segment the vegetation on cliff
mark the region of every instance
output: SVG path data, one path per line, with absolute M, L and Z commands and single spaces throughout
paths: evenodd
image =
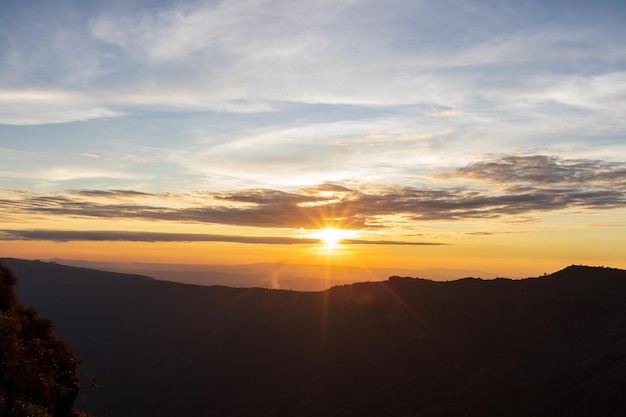
M 0 416 L 25 417 L 56 417 L 83 416 L 72 407 L 80 387 L 80 383 L 76 370 L 79 365 L 79 361 L 67 344 L 55 337 L 52 331 L 52 322 L 40 317 L 34 309 L 23 306 L 19 301 L 15 292 L 16 279 L 10 270 L 0 264 Z

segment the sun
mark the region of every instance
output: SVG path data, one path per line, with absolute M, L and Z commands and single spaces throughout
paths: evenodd
M 353 237 L 355 232 L 351 230 L 340 229 L 332 227 L 328 227 L 326 228 L 320 229 L 313 232 L 310 236 L 313 238 L 319 239 L 328 249 L 337 247 L 341 242 L 342 240 L 347 239 Z
M 341 239 L 344 238 L 344 234 L 342 233 L 340 229 L 332 228 L 327 228 L 319 230 L 317 234 L 320 239 L 327 245 L 330 246 L 338 244 Z

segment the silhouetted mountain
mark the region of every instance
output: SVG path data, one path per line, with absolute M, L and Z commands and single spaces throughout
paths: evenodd
M 19 279 L 19 297 L 55 322 L 58 334 L 66 339 L 85 363 L 81 369 L 99 378 L 99 389 L 85 393 L 87 406 L 103 417 L 146 416 L 432 416 L 624 416 L 626 410 L 626 270 L 573 266 L 546 277 L 517 280 L 484 280 L 469 278 L 446 282 L 394 277 L 386 281 L 346 285 L 318 293 L 275 290 L 193 286 L 32 261 L 4 260 Z

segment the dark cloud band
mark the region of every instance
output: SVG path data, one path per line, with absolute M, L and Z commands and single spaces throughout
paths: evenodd
M 128 219 L 198 223 L 204 223 L 273 228 L 298 228 L 313 229 L 332 226 L 356 229 L 380 227 L 380 217 L 394 216 L 413 221 L 453 221 L 469 219 L 494 218 L 571 208 L 580 209 L 609 209 L 626 207 L 626 164 L 582 159 L 568 160 L 546 155 L 516 156 L 506 155 L 473 163 L 461 168 L 435 173 L 438 179 L 454 180 L 455 186 L 443 186 L 436 183 L 421 187 L 403 186 L 358 189 L 340 184 L 324 184 L 291 192 L 268 189 L 251 189 L 229 192 L 196 194 L 195 203 L 187 203 L 187 195 L 163 194 L 150 194 L 126 190 L 114 191 L 82 190 L 51 194 L 13 193 L 11 198 L 0 200 L 0 215 L 9 218 L 17 214 L 21 216 L 89 217 L 104 219 Z M 204 197 L 206 204 L 198 203 L 198 196 Z M 154 201 L 164 201 L 162 206 L 154 205 Z M 168 204 L 178 199 L 176 208 Z M 142 204 L 149 199 L 152 204 Z
M 286 245 L 301 244 L 322 244 L 323 240 L 312 238 L 284 237 L 242 236 L 207 234 L 167 233 L 115 231 L 83 231 L 61 230 L 49 230 L 38 229 L 34 230 L 0 230 L 0 240 L 40 240 L 61 242 L 78 241 L 121 241 L 144 242 L 228 242 L 250 244 L 282 244 Z M 347 239 L 339 242 L 343 244 L 404 245 L 443 245 L 440 243 L 378 240 L 365 240 Z

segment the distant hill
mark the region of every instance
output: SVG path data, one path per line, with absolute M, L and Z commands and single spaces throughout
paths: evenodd
M 16 274 L 20 299 L 54 322 L 57 334 L 68 342 L 84 362 L 81 372 L 99 377 L 99 388 L 84 392 L 86 402 L 79 407 L 94 410 L 100 417 L 181 416 L 380 416 L 390 417 L 471 416 L 626 416 L 626 270 L 573 266 L 542 278 L 481 280 L 469 278 L 446 282 L 394 277 L 386 281 L 347 285 L 320 292 L 194 286 L 41 262 L 7 259 L 2 262 Z
M 397 268 L 369 268 L 328 264 L 265 263 L 222 265 L 145 263 L 137 262 L 103 262 L 57 259 L 50 259 L 61 264 L 99 270 L 147 275 L 162 280 L 201 285 L 224 285 L 234 287 L 255 287 L 298 290 L 303 291 L 321 291 L 339 285 L 365 281 L 383 281 L 392 275 L 407 276 L 425 276 L 434 280 L 447 280 L 465 276 L 493 277 L 487 271 L 469 270 L 441 269 L 416 270 Z

